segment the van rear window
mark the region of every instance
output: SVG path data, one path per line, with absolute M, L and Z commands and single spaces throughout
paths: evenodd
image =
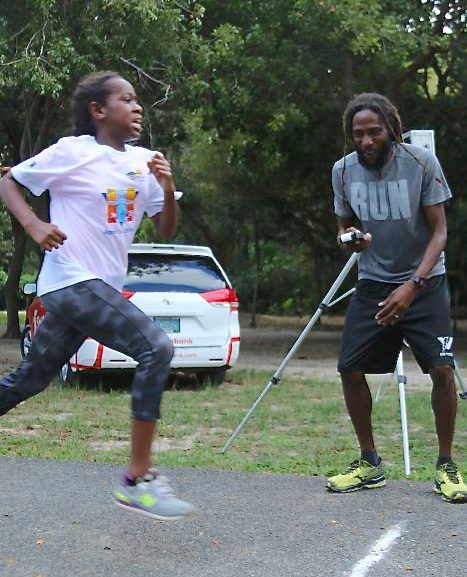
M 214 261 L 210 257 L 188 255 L 130 254 L 127 277 L 125 282 L 124 289 L 137 292 L 181 292 L 198 293 L 227 288 L 227 284 L 222 273 Z

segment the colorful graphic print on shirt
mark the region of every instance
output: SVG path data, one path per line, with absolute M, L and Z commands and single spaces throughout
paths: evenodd
M 107 224 L 113 224 L 117 223 L 122 226 L 133 221 L 135 199 L 139 192 L 134 187 L 129 187 L 125 189 L 107 189 L 107 192 L 102 194 L 107 202 Z
M 144 179 L 144 176 L 142 172 L 139 168 L 134 169 L 136 170 L 130 170 L 127 174 L 128 177 L 132 180 L 140 181 Z

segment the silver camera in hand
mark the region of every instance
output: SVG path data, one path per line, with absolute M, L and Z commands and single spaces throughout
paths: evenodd
M 359 231 L 354 231 L 352 232 L 344 233 L 338 237 L 339 242 L 343 244 L 351 243 L 352 242 L 359 239 L 363 239 L 365 234 Z

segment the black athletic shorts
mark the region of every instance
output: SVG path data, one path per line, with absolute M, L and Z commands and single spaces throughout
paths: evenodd
M 396 325 L 388 326 L 378 325 L 374 317 L 380 309 L 378 303 L 385 299 L 398 285 L 367 280 L 359 280 L 347 311 L 338 365 L 338 372 L 361 371 L 372 374 L 378 374 L 394 372 L 398 356 L 404 341 L 409 345 L 422 371 L 426 373 L 434 366 L 445 365 L 454 366 L 452 329 L 450 307 L 450 296 L 446 276 L 439 275 L 428 279 L 424 288 L 420 290 L 409 308 Z

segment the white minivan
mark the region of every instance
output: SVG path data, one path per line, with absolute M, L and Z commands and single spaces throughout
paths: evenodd
M 234 365 L 239 355 L 240 335 L 238 312 L 239 300 L 225 272 L 208 247 L 170 244 L 132 244 L 129 251 L 128 273 L 122 293 L 157 323 L 167 334 L 173 343 L 175 351 L 171 366 L 173 370 L 194 373 L 218 383 L 223 381 L 226 370 Z M 132 370 L 137 365 L 132 358 L 106 347 L 89 337 L 61 371 L 62 380 L 68 380 L 80 373 L 89 375 L 94 371 Z M 22 341 L 22 354 L 26 355 L 36 329 L 46 312 L 37 295 L 28 307 Z

